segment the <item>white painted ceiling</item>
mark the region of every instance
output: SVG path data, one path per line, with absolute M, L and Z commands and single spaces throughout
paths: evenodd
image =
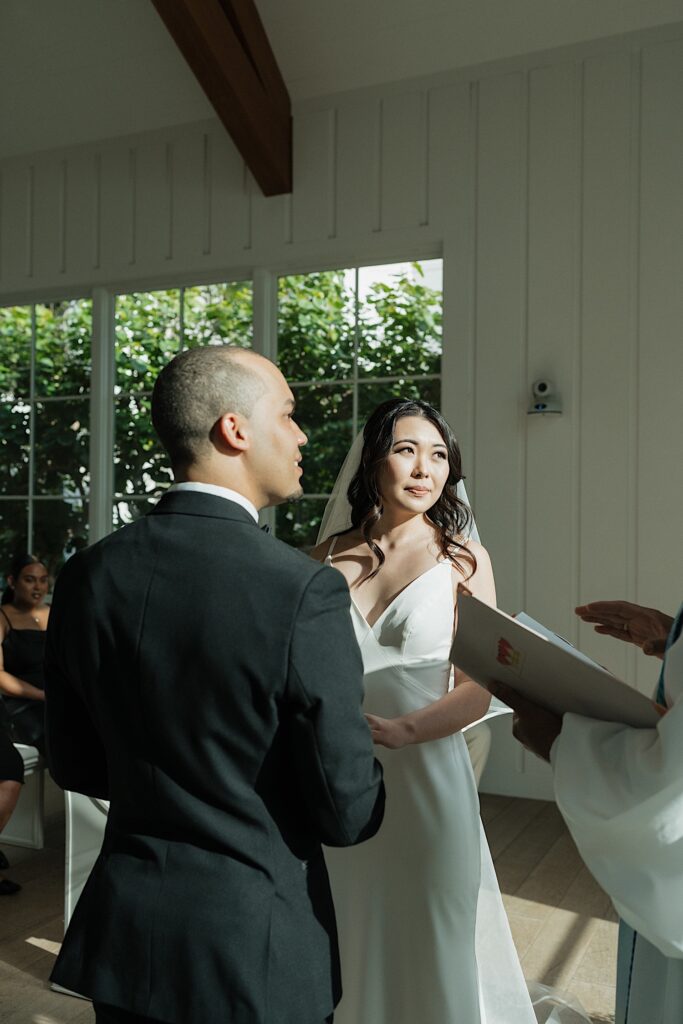
M 214 113 L 149 0 L 0 0 L 0 158 L 209 118 Z M 683 20 L 683 0 L 334 0 L 255 0 L 293 100 L 420 76 L 615 34 Z

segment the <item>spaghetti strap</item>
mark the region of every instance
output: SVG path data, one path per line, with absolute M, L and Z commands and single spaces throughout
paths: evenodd
M 1 605 L 0 607 L 0 611 L 5 619 L 9 627 L 10 632 L 13 628 L 12 624 L 4 609 Z
M 338 535 L 334 535 L 331 540 L 325 559 L 325 564 L 331 565 L 332 561 L 332 555 L 338 539 Z

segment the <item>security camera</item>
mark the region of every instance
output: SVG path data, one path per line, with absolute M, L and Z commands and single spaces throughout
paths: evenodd
M 542 378 L 533 382 L 532 387 L 532 397 L 528 412 L 529 415 L 538 414 L 543 415 L 551 413 L 558 414 L 562 412 L 561 405 L 552 382 L 546 378 Z
M 545 379 L 541 379 L 534 382 L 532 386 L 532 393 L 535 398 L 543 399 L 550 393 L 552 393 L 553 389 L 551 382 Z

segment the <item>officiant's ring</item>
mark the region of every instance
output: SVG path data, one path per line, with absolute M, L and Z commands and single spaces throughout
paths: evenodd
M 623 630 L 627 632 L 629 632 L 629 625 L 627 621 L 624 621 L 623 626 Z

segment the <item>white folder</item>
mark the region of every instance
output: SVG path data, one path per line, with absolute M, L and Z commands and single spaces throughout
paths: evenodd
M 626 684 L 547 629 L 525 615 L 526 624 L 479 600 L 463 588 L 459 588 L 457 629 L 450 655 L 452 663 L 473 680 L 486 688 L 498 679 L 535 703 L 558 714 L 570 712 L 605 721 L 612 721 L 642 728 L 655 727 L 661 714 L 649 698 Z

